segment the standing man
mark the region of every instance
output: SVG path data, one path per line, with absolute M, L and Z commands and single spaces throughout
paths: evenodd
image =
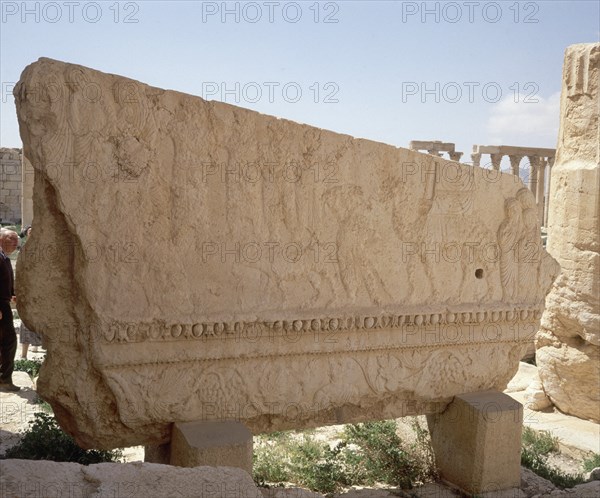
M 18 248 L 19 239 L 18 234 L 14 231 L 3 228 L 0 231 L 0 390 L 5 391 L 19 391 L 21 387 L 15 386 L 12 382 L 12 375 L 14 368 L 14 361 L 17 345 L 16 333 L 14 328 L 12 310 L 10 304 L 15 297 L 14 288 L 14 275 L 11 262 L 8 256 Z

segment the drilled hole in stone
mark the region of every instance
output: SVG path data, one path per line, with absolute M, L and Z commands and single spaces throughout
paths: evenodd
M 483 269 L 476 269 L 475 274 L 475 275 L 477 279 L 482 279 L 483 277 Z

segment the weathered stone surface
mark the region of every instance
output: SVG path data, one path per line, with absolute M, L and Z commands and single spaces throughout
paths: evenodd
M 504 392 L 509 393 L 513 392 L 524 391 L 528 386 L 530 384 L 533 377 L 537 376 L 537 370 L 536 366 L 520 361 L 518 371 L 508 384 Z
M 600 481 L 592 481 L 575 486 L 575 487 L 562 490 L 558 489 L 553 491 L 549 494 L 545 496 L 548 496 L 560 498 L 562 497 L 583 498 L 597 498 L 600 494 Z
M 300 488 L 261 488 L 263 498 L 322 498 L 325 496 L 318 493 L 312 492 L 306 489 Z M 373 493 L 374 490 L 368 490 L 372 493 L 370 498 L 378 498 L 376 494 Z M 349 495 L 348 498 L 352 498 Z M 384 495 L 380 495 L 383 497 Z
M 33 193 L 34 171 L 28 159 L 22 154 L 22 169 L 21 192 L 21 226 L 24 228 L 31 224 L 33 217 Z
M 147 463 L 108 463 L 85 466 L 74 463 L 61 463 L 46 461 L 14 460 L 0 460 L 0 486 L 3 498 L 21 498 L 25 496 L 61 496 L 94 498 L 109 497 L 129 497 L 162 498 L 166 497 L 223 498 L 228 497 L 263 498 L 249 474 L 240 469 L 227 467 L 206 467 L 184 468 Z
M 525 400 L 525 404 L 529 409 L 538 411 L 543 410 L 552 406 L 552 403 L 545 392 L 537 371 L 536 369 L 535 377 L 527 387 L 524 392 Z
M 177 423 L 173 425 L 170 447 L 170 464 L 185 467 L 193 467 L 202 465 L 235 467 L 240 468 L 252 475 L 253 441 L 252 435 L 244 425 L 235 421 L 203 421 L 201 422 Z
M 52 405 L 62 425 L 84 446 L 107 447 L 167 443 L 172 422 L 239 419 L 255 433 L 441 411 L 456 393 L 505 388 L 539 323 L 545 295 L 559 269 L 542 248 L 532 195 L 514 176 L 463 165 L 436 157 L 306 126 L 233 106 L 148 86 L 128 79 L 44 58 L 25 69 L 15 94 L 24 149 L 35 170 L 33 235 L 19 260 L 17 278 L 18 308 L 27 326 L 45 335 L 48 355 L 39 380 L 39 390 Z
M 520 452 L 523 414 L 522 405 L 506 394 L 490 391 L 458 395 L 443 413 L 428 416 L 427 419 L 438 470 L 441 477 L 468 493 L 476 494 L 518 488 L 520 484 Z
M 556 161 L 552 173 L 547 250 L 561 263 L 562 271 L 545 302 L 547 306 L 537 338 L 537 364 L 545 392 L 561 411 L 600 422 L 600 192 L 598 187 L 600 180 L 600 158 L 598 152 L 598 127 L 600 44 L 581 44 L 568 47 L 565 57 L 561 103 L 561 120 Z
M 21 150 L 14 148 L 6 148 L 2 147 L 0 150 L 0 220 L 5 223 L 17 223 L 21 218 L 21 193 L 22 163 Z
M 557 488 L 548 480 L 539 476 L 530 470 L 524 467 L 521 467 L 521 483 L 520 488 L 528 497 L 535 496 L 544 496 L 551 493 L 553 491 Z
M 589 481 L 600 481 L 600 467 L 597 467 L 593 469 L 586 475 L 586 480 Z

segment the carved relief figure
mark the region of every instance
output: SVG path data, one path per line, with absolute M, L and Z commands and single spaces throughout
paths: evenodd
M 362 187 L 355 185 L 344 187 L 337 186 L 323 193 L 325 204 L 337 221 L 336 245 L 337 243 L 339 275 L 346 293 L 352 300 L 356 300 L 361 289 L 365 289 L 373 303 L 379 304 L 385 301 L 393 301 L 376 267 L 370 260 L 378 245 L 376 232 L 372 225 L 372 218 L 365 215 L 372 209 L 368 201 L 364 199 Z
M 517 254 L 518 260 L 519 276 L 518 297 L 521 301 L 525 300 L 530 301 L 534 300 L 539 287 L 538 278 L 541 249 L 539 225 L 535 203 L 533 196 L 528 189 L 524 188 L 517 192 L 516 196 L 523 210 L 522 215 L 523 224 L 519 241 Z
M 473 257 L 473 252 L 467 248 L 464 242 L 477 241 L 484 245 L 488 241 L 492 241 L 494 236 L 484 228 L 485 224 L 480 221 L 477 211 L 473 209 L 475 194 L 475 179 L 472 169 L 464 169 L 459 165 L 451 165 L 436 162 L 431 174 L 427 173 L 425 195 L 420 208 L 427 209 L 424 222 L 423 256 L 426 248 L 433 255 L 426 259 L 425 273 L 433 289 L 432 299 L 440 300 L 450 287 L 466 301 L 482 298 L 486 293 L 491 295 L 493 289 L 490 278 L 486 278 L 487 285 L 474 291 L 472 284 L 474 268 L 485 267 L 485 275 L 489 274 L 489 264 L 479 256 Z M 472 226 L 467 226 L 464 222 L 466 216 L 475 221 Z M 440 279 L 440 267 L 444 267 L 443 271 L 448 278 Z
M 517 247 L 521 234 L 521 205 L 517 199 L 510 198 L 505 201 L 505 210 L 506 216 L 503 222 L 501 223 L 497 233 L 500 256 L 500 274 L 503 293 L 503 301 L 507 302 L 511 302 L 515 300 L 517 296 L 518 275 L 517 254 Z
M 425 215 L 420 208 L 414 209 L 407 209 L 410 205 L 409 192 L 404 180 L 396 176 L 390 176 L 381 182 L 380 188 L 383 193 L 383 200 L 390 203 L 391 223 L 399 245 L 402 249 L 403 261 L 407 259 L 407 247 L 420 247 L 424 237 L 424 228 L 423 219 Z M 411 264 L 405 266 L 407 277 L 403 284 L 406 288 L 406 295 L 410 296 L 418 292 L 433 294 L 433 284 L 422 276 L 424 271 L 420 257 L 411 259 Z M 424 210 L 428 209 L 429 205 L 426 199 L 422 203 L 425 205 Z

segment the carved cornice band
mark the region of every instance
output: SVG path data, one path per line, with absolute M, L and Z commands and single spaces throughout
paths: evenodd
M 468 325 L 477 325 L 489 323 L 501 323 L 532 322 L 540 319 L 543 311 L 539 308 L 503 310 L 414 314 L 406 315 L 357 316 L 340 318 L 323 318 L 265 321 L 204 322 L 183 324 L 179 323 L 172 324 L 156 322 L 152 323 L 114 323 L 102 326 L 100 331 L 103 343 L 124 343 L 191 340 L 235 336 L 249 330 L 256 329 L 272 331 L 274 335 L 289 333 L 348 331 L 353 330 L 398 329 L 413 327 Z

